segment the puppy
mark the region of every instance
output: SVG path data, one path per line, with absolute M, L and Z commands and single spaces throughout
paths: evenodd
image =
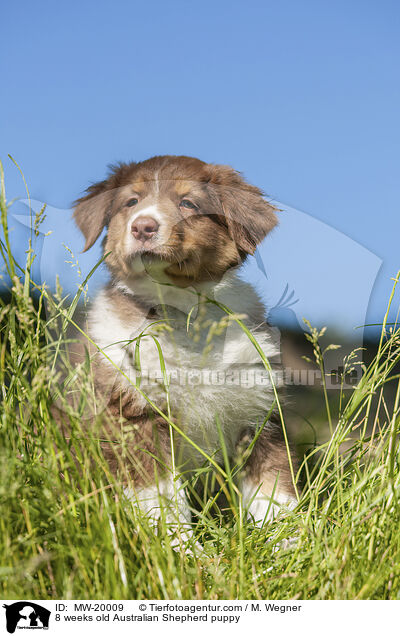
M 226 166 L 210 164 L 186 156 L 157 156 L 142 162 L 113 166 L 108 178 L 89 187 L 86 194 L 76 202 L 74 217 L 86 240 L 84 250 L 90 249 L 106 228 L 103 244 L 106 263 L 111 275 L 110 282 L 95 298 L 88 317 L 88 336 L 96 346 L 91 345 L 98 410 L 104 409 L 109 422 L 109 443 L 102 446 L 115 471 L 122 455 L 133 485 L 125 492 L 155 519 L 160 513 L 161 497 L 169 506 L 173 500 L 178 507 L 180 519 L 190 523 L 190 511 L 180 475 L 188 476 L 209 461 L 226 469 L 224 458 L 237 465 L 240 450 L 243 467 L 237 481 L 247 514 L 257 523 L 273 518 L 281 506 L 294 504 L 296 499 L 289 456 L 277 410 L 276 394 L 271 379 L 279 361 L 279 350 L 274 331 L 265 321 L 263 306 L 254 289 L 238 277 L 238 268 L 277 223 L 273 206 L 266 202 L 259 189 L 247 183 L 239 173 Z M 268 360 L 267 369 L 260 353 Z

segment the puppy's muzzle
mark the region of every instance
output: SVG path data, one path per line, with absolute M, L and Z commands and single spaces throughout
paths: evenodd
M 153 218 L 149 216 L 140 216 L 131 224 L 131 232 L 135 239 L 144 243 L 146 241 L 150 239 L 154 238 L 158 231 L 159 227 L 159 223 Z

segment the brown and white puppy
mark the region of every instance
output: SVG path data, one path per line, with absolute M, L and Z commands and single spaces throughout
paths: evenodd
M 159 514 L 160 495 L 178 502 L 180 519 L 190 521 L 190 516 L 185 493 L 172 470 L 186 474 L 204 465 L 207 455 L 222 464 L 221 435 L 230 460 L 234 463 L 238 447 L 250 442 L 274 403 L 274 391 L 257 349 L 234 318 L 242 320 L 272 364 L 279 359 L 279 351 L 273 331 L 265 322 L 264 309 L 254 289 L 238 277 L 237 269 L 278 222 L 273 207 L 265 201 L 259 189 L 249 184 L 231 167 L 209 164 L 186 156 L 157 156 L 142 162 L 115 166 L 107 179 L 88 188 L 86 195 L 77 201 L 74 217 L 86 240 L 85 250 L 89 249 L 107 227 L 103 246 L 112 280 L 96 297 L 89 315 L 89 335 L 102 351 L 97 353 L 94 369 L 97 393 L 123 439 L 118 441 L 125 454 L 137 501 L 155 517 Z M 247 513 L 258 523 L 274 516 L 280 507 L 296 501 L 281 425 L 270 419 L 260 434 L 244 466 L 239 483 Z M 170 435 L 169 425 L 159 412 L 166 413 L 183 435 Z M 119 446 L 113 443 L 109 461 L 116 465 L 115 449 Z M 230 318 L 222 305 L 235 313 Z

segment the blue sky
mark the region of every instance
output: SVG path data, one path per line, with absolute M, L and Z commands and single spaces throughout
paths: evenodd
M 400 134 L 399 29 L 400 5 L 394 1 L 325 1 L 181 2 L 41 2 L 9 3 L 3 8 L 1 48 L 3 96 L 0 105 L 0 155 L 5 164 L 8 198 L 25 196 L 20 176 L 6 156 L 10 152 L 20 164 L 34 199 L 47 202 L 55 208 L 51 221 L 53 229 L 77 252 L 83 245 L 70 220 L 70 203 L 93 181 L 103 178 L 107 164 L 120 160 L 139 160 L 155 154 L 190 154 L 212 162 L 227 163 L 242 171 L 247 178 L 289 209 L 276 233 L 261 249 L 266 259 L 275 254 L 267 279 L 250 263 L 247 271 L 273 305 L 288 282 L 301 302 L 301 313 L 322 321 L 360 323 L 371 289 L 372 296 L 366 321 L 381 320 L 392 285 L 390 279 L 399 269 Z M 13 238 L 23 252 L 23 232 L 16 229 Z M 87 268 L 100 255 L 96 250 L 82 261 Z M 285 262 L 284 273 L 280 272 L 279 259 Z

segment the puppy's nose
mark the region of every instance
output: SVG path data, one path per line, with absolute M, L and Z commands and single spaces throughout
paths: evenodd
M 131 231 L 135 239 L 143 242 L 154 237 L 157 232 L 159 228 L 159 224 L 154 218 L 147 216 L 141 216 L 136 219 L 132 224 Z

